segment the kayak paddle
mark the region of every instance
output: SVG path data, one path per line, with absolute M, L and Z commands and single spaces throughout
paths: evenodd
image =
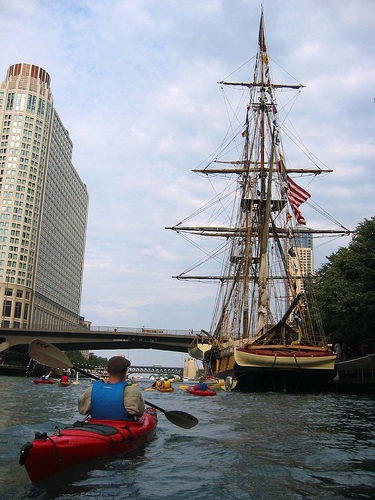
M 29 345 L 28 352 L 29 356 L 44 365 L 62 369 L 72 368 L 77 371 L 91 378 L 98 380 L 101 378 L 79 368 L 71 363 L 68 357 L 59 349 L 54 345 L 39 339 L 33 339 Z M 147 401 L 144 401 L 147 405 L 161 411 L 170 422 L 177 426 L 187 429 L 191 428 L 198 424 L 199 420 L 191 414 L 181 411 L 167 411 Z

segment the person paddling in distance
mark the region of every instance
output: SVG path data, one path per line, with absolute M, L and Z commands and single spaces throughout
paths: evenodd
M 60 381 L 64 383 L 66 383 L 70 382 L 69 379 L 69 378 L 68 374 L 64 371 L 62 375 L 61 374 L 61 379 Z
M 205 381 L 204 377 L 200 377 L 202 378 L 199 378 L 199 381 L 196 385 L 195 383 L 194 389 L 197 390 L 202 391 L 206 391 L 208 389 L 208 385 Z
M 162 384 L 161 388 L 164 389 L 169 389 L 171 388 L 171 384 L 170 380 L 166 379 L 164 379 L 162 383 Z
M 107 368 L 108 376 L 108 381 L 98 380 L 79 397 L 78 404 L 78 409 L 80 413 L 86 415 L 90 413 L 93 420 L 128 420 L 132 421 L 136 420 L 144 414 L 145 406 L 140 390 L 135 386 L 130 385 L 124 380 L 131 362 L 122 356 L 113 356 L 108 362 Z
M 53 371 L 50 371 L 45 373 L 39 378 L 42 380 L 48 380 L 52 372 Z
M 162 382 L 158 376 L 152 385 L 151 388 L 156 389 L 158 389 L 162 387 Z

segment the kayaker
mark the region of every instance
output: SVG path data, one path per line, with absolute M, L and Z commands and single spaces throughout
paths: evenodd
M 208 384 L 203 380 L 205 380 L 202 376 L 199 380 L 199 381 L 194 387 L 195 390 L 204 391 L 208 389 Z
M 67 373 L 65 372 L 64 371 L 61 377 L 61 380 L 60 381 L 65 383 L 68 382 L 69 382 L 69 377 Z
M 158 376 L 155 381 L 152 385 L 151 387 L 155 389 L 158 389 L 162 387 L 162 382 L 159 378 Z
M 136 420 L 143 415 L 145 407 L 142 396 L 138 387 L 130 385 L 124 380 L 131 362 L 122 356 L 113 356 L 108 362 L 107 368 L 108 376 L 108 382 L 98 380 L 81 395 L 78 401 L 78 409 L 80 413 L 86 415 L 90 413 L 92 419 L 105 420 Z
M 165 379 L 162 384 L 162 389 L 169 389 L 171 388 L 171 384 L 170 380 L 166 379 Z
M 50 375 L 53 372 L 49 371 L 51 372 L 47 372 L 40 377 L 41 380 L 48 380 Z

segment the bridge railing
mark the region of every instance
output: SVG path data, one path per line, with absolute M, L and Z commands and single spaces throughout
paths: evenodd
M 179 335 L 190 335 L 193 337 L 201 333 L 190 329 L 192 330 L 178 330 L 154 328 L 143 327 L 139 328 L 131 327 L 96 326 L 86 327 L 82 325 L 59 325 L 55 327 L 46 327 L 43 325 L 33 325 L 27 328 L 17 328 L 17 330 L 28 330 L 26 331 L 34 330 L 50 332 L 52 331 L 65 332 L 63 331 L 82 333 L 87 332 L 122 333 L 142 334 L 142 333 L 162 335 L 162 334 Z M 7 327 L 2 326 L 1 329 L 6 330 L 13 330 L 14 328 Z
M 112 332 L 125 333 L 138 333 L 140 334 L 145 333 L 150 334 L 154 333 L 160 335 L 160 334 L 183 335 L 190 335 L 194 336 L 198 334 L 198 332 L 194 332 L 194 330 L 177 330 L 154 328 L 148 328 L 144 327 L 140 328 L 124 327 L 95 326 L 90 326 L 90 331 L 105 332 L 109 332 L 114 333 Z

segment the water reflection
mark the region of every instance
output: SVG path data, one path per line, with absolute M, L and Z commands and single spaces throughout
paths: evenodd
M 103 459 L 78 467 L 46 485 L 36 487 L 31 485 L 24 469 L 18 465 L 19 448 L 27 441 L 32 439 L 35 431 L 53 431 L 55 426 L 68 424 L 79 418 L 76 405 L 78 396 L 90 382 L 84 381 L 78 386 L 63 388 L 56 386 L 35 386 L 30 379 L 3 377 L 0 387 L 0 490 L 4 499 L 32 498 L 81 499 L 107 498 L 166 499 L 259 499 L 372 498 L 375 490 L 375 439 L 373 430 L 375 422 L 375 398 L 370 396 L 338 394 L 304 395 L 227 393 L 222 391 L 212 398 L 198 398 L 176 388 L 174 394 L 144 393 L 151 401 L 168 410 L 185 410 L 199 418 L 200 424 L 189 431 L 173 425 L 160 415 L 156 438 L 132 456 Z

